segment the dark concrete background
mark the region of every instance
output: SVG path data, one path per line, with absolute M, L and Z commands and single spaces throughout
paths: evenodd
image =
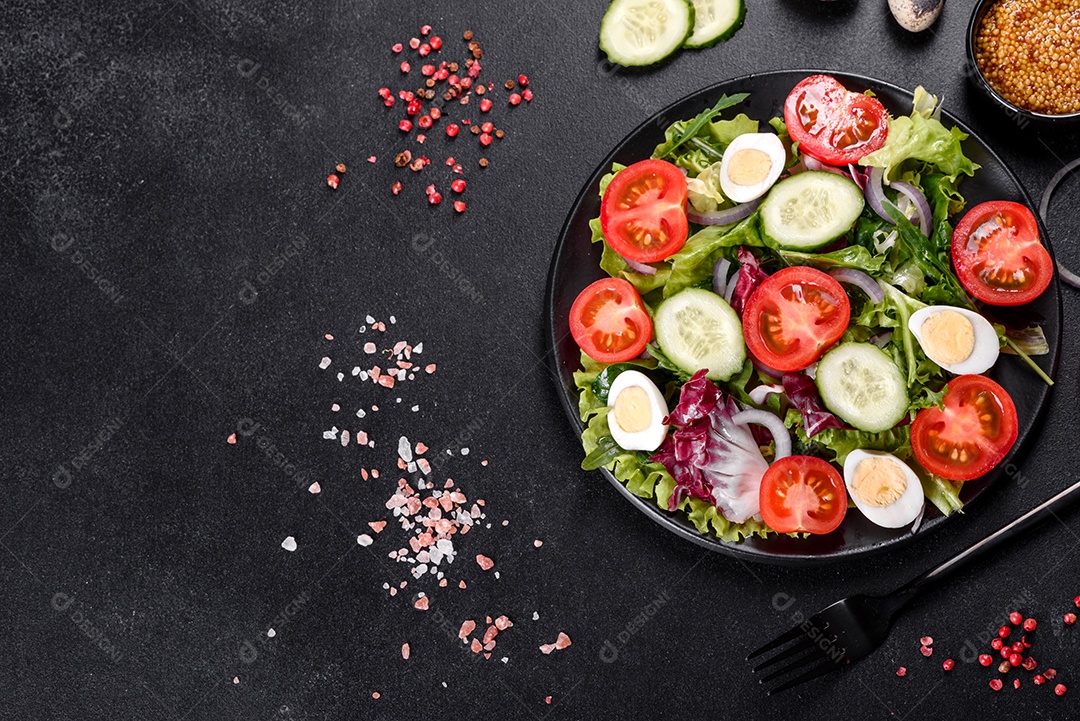
M 730 42 L 641 75 L 610 74 L 595 52 L 601 6 L 570 3 L 321 3 L 169 0 L 136 4 L 6 2 L 0 10 L 0 223 L 9 253 L 0 268 L 3 485 L 0 524 L 3 719 L 316 719 L 441 717 L 868 718 L 1073 718 L 1080 686 L 1059 700 L 1048 687 L 989 692 L 990 671 L 966 662 L 944 678 L 939 666 L 1017 605 L 1041 619 L 1035 656 L 1069 684 L 1080 657 L 1076 635 L 1059 620 L 1079 590 L 1077 515 L 1066 516 L 923 599 L 899 622 L 887 646 L 849 671 L 778 699 L 765 699 L 741 659 L 749 649 L 842 594 L 888 588 L 981 537 L 1076 479 L 1077 341 L 1068 332 L 1049 414 L 1019 476 L 927 540 L 872 561 L 805 570 L 745 566 L 669 536 L 623 501 L 600 476 L 577 471 L 580 455 L 543 366 L 542 301 L 548 261 L 565 214 L 598 160 L 642 119 L 702 85 L 755 71 L 823 66 L 934 89 L 1007 160 L 1034 198 L 1064 162 L 1080 154 L 1077 132 L 1021 129 L 980 99 L 964 77 L 963 37 L 972 3 L 951 0 L 933 31 L 914 38 L 893 24 L 884 1 L 751 0 L 746 25 Z M 404 144 L 374 90 L 402 85 L 390 44 L 408 39 L 428 22 L 457 50 L 462 30 L 473 28 L 483 44 L 489 80 L 529 74 L 538 97 L 530 106 L 491 112 L 510 135 L 487 152 L 493 165 L 481 173 L 473 137 L 450 147 L 436 131 L 424 149 L 437 164 L 450 152 L 465 160 L 469 209 L 463 217 L 423 204 L 423 182 L 388 162 Z M 432 610 L 413 611 L 408 592 L 389 599 L 381 583 L 408 577 L 385 553 L 397 546 L 390 528 L 365 550 L 354 541 L 394 489 L 393 448 L 401 433 L 437 449 L 469 445 L 473 452 L 441 466 L 471 498 L 485 497 L 492 527 L 463 538 L 451 578 L 467 578 L 470 590 L 431 589 Z M 361 361 L 359 328 L 367 315 L 399 319 L 388 335 L 425 343 L 424 359 L 440 371 L 392 392 L 333 379 L 334 370 Z M 477 661 L 439 626 L 504 613 L 514 620 L 489 661 Z M 1080 265 L 1076 183 L 1064 185 L 1048 219 L 1059 258 Z M 380 444 L 370 452 L 321 439 L 331 424 L 369 431 Z M 315 497 L 281 467 L 286 462 L 321 482 Z M 564 630 L 574 646 L 546 657 L 536 650 Z M 234 447 L 224 441 L 243 418 L 262 424 Z M 322 180 L 337 161 L 351 166 L 336 194 Z M 360 402 L 384 404 L 383 412 L 341 423 Z M 476 552 L 495 557 L 500 579 L 474 566 Z M 917 654 L 924 633 L 937 639 L 932 660 Z M 384 469 L 381 481 L 360 481 L 360 466 Z M 1066 323 L 1080 310 L 1075 294 L 1065 292 Z M 395 199 L 388 186 L 404 176 L 407 189 Z M 255 444 L 260 437 L 282 454 L 273 459 Z M 290 534 L 300 545 L 291 555 L 278 546 Z

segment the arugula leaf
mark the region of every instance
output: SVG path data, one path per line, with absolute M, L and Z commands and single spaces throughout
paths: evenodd
M 749 97 L 749 93 L 739 93 L 731 96 L 725 95 L 721 96 L 713 107 L 704 111 L 690 121 L 681 121 L 670 126 L 665 134 L 666 141 L 654 150 L 653 157 L 661 159 L 665 158 L 700 132 L 715 118 L 724 110 L 740 103 Z
M 781 258 L 790 265 L 808 265 L 826 271 L 837 268 L 849 268 L 861 270 L 872 275 L 879 273 L 888 258 L 884 255 L 873 255 L 864 247 L 860 245 L 851 245 L 839 250 L 823 253 L 804 253 L 780 249 L 778 252 Z

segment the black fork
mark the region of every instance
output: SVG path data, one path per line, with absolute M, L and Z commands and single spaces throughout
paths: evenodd
M 887 595 L 879 596 L 855 595 L 836 602 L 750 654 L 748 661 L 783 647 L 780 652 L 757 664 L 752 671 L 756 673 L 783 664 L 759 679 L 764 684 L 787 678 L 769 690 L 771 695 L 832 672 L 868 655 L 883 643 L 895 618 L 918 593 L 931 584 L 948 577 L 971 561 L 982 556 L 1049 518 L 1080 497 L 1080 483 L 1077 483 L 943 563 L 910 581 Z

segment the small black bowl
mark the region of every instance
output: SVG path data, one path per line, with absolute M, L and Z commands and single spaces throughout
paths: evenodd
M 987 80 L 977 62 L 975 52 L 976 35 L 986 12 L 999 0 L 979 0 L 972 13 L 967 32 L 967 41 L 966 45 L 967 65 L 965 72 L 975 85 L 998 106 L 1004 110 L 1013 119 L 1045 125 L 1068 125 L 1080 123 L 1080 112 L 1065 114 L 1051 114 L 1035 112 L 1016 105 L 1003 97 Z

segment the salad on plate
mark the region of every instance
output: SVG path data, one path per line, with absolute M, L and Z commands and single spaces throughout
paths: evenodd
M 1008 328 L 986 317 L 989 308 L 1027 304 L 1047 290 L 1054 268 L 1030 208 L 1005 199 L 965 208 L 961 182 L 980 170 L 963 152 L 964 132 L 940 123 L 938 99 L 917 87 L 911 114 L 892 117 L 872 93 L 853 93 L 829 75 L 813 75 L 793 87 L 779 117 L 761 119 L 724 113 L 748 96 L 727 94 L 698 116 L 672 124 L 651 156 L 627 166 L 616 164 L 600 183 L 601 215 L 590 223 L 593 242 L 604 244 L 600 267 L 608 275 L 583 289 L 570 310 L 569 327 L 581 351 L 582 368 L 576 374 L 586 471 L 606 467 L 630 492 L 687 515 L 699 531 L 731 542 L 759 534 L 830 534 L 853 512 L 884 528 L 917 530 L 928 501 L 945 516 L 959 510 L 962 484 L 984 475 L 1004 459 L 1018 438 L 1017 410 L 1007 391 L 987 375 L 1003 352 L 1019 356 L 1044 383 L 1053 382 L 1029 356 L 1049 352 L 1040 327 Z

